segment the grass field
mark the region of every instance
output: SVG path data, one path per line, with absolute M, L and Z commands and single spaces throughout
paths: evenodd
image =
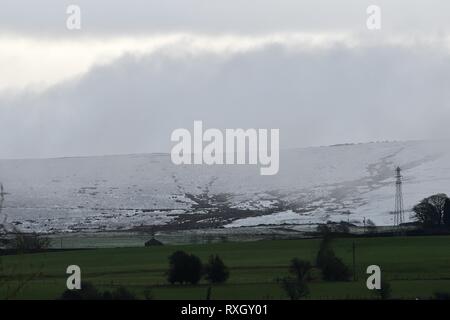
M 110 289 L 119 285 L 123 285 L 142 298 L 146 290 L 150 289 L 155 299 L 204 299 L 206 295 L 207 285 L 204 281 L 195 286 L 172 286 L 167 283 L 165 273 L 168 267 L 168 255 L 179 249 L 198 255 L 205 263 L 210 254 L 218 254 L 230 268 L 230 278 L 226 284 L 214 286 L 212 292 L 212 299 L 286 299 L 287 297 L 276 282 L 277 278 L 287 275 L 289 262 L 293 257 L 314 261 L 320 240 L 315 239 L 303 240 L 278 240 L 237 243 L 233 242 L 213 244 L 173 246 L 84 250 L 27 254 L 1 257 L 4 269 L 9 270 L 3 277 L 7 285 L 13 287 L 17 278 L 32 273 L 41 272 L 40 276 L 32 281 L 18 294 L 17 298 L 28 299 L 56 299 L 65 289 L 66 276 L 65 271 L 68 265 L 80 265 L 82 272 L 82 280 L 91 282 L 102 289 Z M 390 281 L 393 297 L 406 299 L 429 298 L 437 291 L 450 292 L 450 236 L 433 236 L 433 237 L 357 238 L 336 239 L 333 246 L 337 255 L 347 264 L 352 267 L 352 241 L 356 243 L 356 265 L 357 281 L 345 282 L 331 282 L 315 281 L 310 284 L 311 299 L 373 299 L 377 296 L 366 288 L 366 267 L 375 264 L 380 266 L 384 277 Z M 6 289 L 4 284 L 0 289 L 0 295 Z

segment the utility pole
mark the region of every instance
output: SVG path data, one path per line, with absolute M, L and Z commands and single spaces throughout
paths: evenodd
M 366 231 L 366 217 L 364 217 L 363 220 L 363 232 L 365 235 Z

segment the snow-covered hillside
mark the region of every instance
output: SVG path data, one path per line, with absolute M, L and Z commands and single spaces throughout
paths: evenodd
M 169 155 L 161 154 L 114 156 L 33 160 L 0 160 L 0 182 L 4 184 L 6 194 L 0 223 L 6 214 L 7 227 L 28 231 L 118 230 L 152 225 L 176 228 L 194 228 L 200 226 L 219 226 L 234 227 L 264 224 L 303 224 L 343 220 L 361 223 L 364 218 L 370 219 L 378 225 L 389 225 L 393 223 L 391 212 L 394 202 L 394 170 L 397 165 L 402 166 L 404 179 L 404 200 L 407 210 L 426 196 L 439 192 L 450 193 L 450 143 L 439 142 L 401 142 L 361 144 L 286 150 L 281 152 L 279 174 L 275 176 L 260 176 L 258 166 L 243 165 L 213 166 L 176 166 L 171 163 Z

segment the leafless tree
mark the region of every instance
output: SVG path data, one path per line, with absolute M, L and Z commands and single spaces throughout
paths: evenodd
M 9 266 L 5 265 L 0 256 L 0 300 L 7 300 L 16 299 L 20 293 L 29 283 L 43 275 L 42 274 L 42 267 L 40 267 L 35 271 L 30 272 L 26 273 L 19 273 L 20 267 L 16 265 L 11 265 Z

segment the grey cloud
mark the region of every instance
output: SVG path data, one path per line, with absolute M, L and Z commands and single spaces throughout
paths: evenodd
M 375 2 L 367 0 L 311 0 L 307 1 L 289 0 L 209 0 L 130 0 L 126 1 L 112 0 L 42 0 L 38 1 L 22 0 L 4 1 L 0 6 L 0 30 L 7 32 L 29 33 L 53 36 L 57 35 L 73 37 L 80 35 L 105 34 L 130 34 L 174 31 L 216 33 L 250 33 L 288 31 L 365 31 L 366 8 Z M 450 21 L 447 16 L 450 11 L 450 3 L 445 0 L 379 0 L 375 3 L 382 7 L 384 34 L 391 32 L 448 32 L 450 28 Z M 70 4 L 78 4 L 82 9 L 82 17 L 83 27 L 81 32 L 68 32 L 65 27 L 66 7 Z
M 96 67 L 83 77 L 57 86 L 39 95 L 27 94 L 8 98 L 0 96 L 0 157 L 44 157 L 169 151 L 171 130 L 182 127 L 191 128 L 194 120 L 203 120 L 206 127 L 229 128 L 280 128 L 282 148 L 364 141 L 439 138 L 449 138 L 450 67 L 448 53 L 434 49 L 383 47 L 352 49 L 337 47 L 325 50 L 303 51 L 288 50 L 280 46 L 270 46 L 257 50 L 229 56 L 209 54 L 172 58 L 163 51 L 145 57 L 125 56 L 108 66 Z

